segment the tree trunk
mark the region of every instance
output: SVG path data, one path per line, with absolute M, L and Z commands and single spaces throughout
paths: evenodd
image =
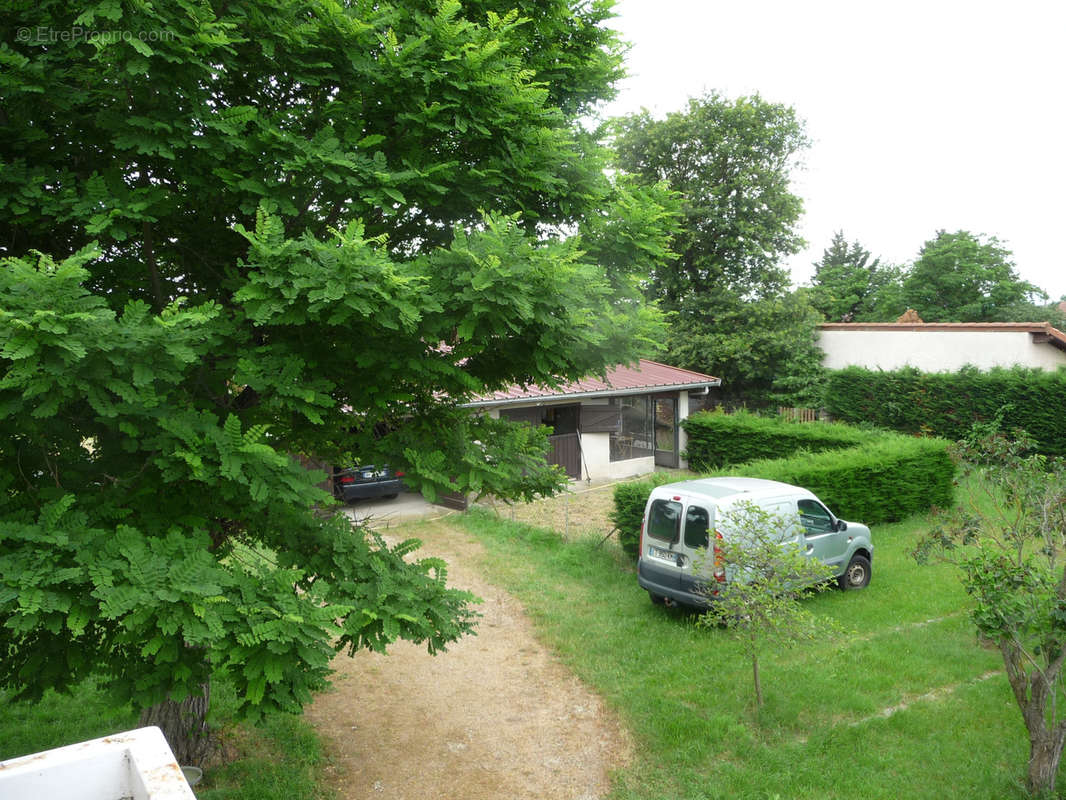
M 757 655 L 753 654 L 752 659 L 753 677 L 757 703 L 757 710 L 762 708 L 764 701 L 761 686 L 758 659 Z
M 1066 727 L 1058 725 L 1048 731 L 1042 725 L 1040 731 L 1030 731 L 1030 757 L 1028 765 L 1027 789 L 1031 794 L 1041 796 L 1052 796 L 1054 790 L 1061 757 L 1066 739 Z
M 179 703 L 169 699 L 143 710 L 140 717 L 140 726 L 158 726 L 162 731 L 178 763 L 182 765 L 202 766 L 214 747 L 206 721 L 210 698 L 210 685 L 206 682 L 201 685 L 201 694 L 191 694 Z
M 999 644 L 1010 685 L 1020 708 L 1030 741 L 1030 753 L 1026 786 L 1030 794 L 1049 797 L 1054 791 L 1059 765 L 1066 739 L 1066 721 L 1057 720 L 1054 703 L 1062 662 L 1056 658 L 1047 668 L 1046 672 L 1039 669 L 1029 671 L 1023 659 L 1024 652 L 1010 640 L 1002 640 Z M 1051 720 L 1048 719 L 1047 707 L 1049 700 L 1052 704 Z

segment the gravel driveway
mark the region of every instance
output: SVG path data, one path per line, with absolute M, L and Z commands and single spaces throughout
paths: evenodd
M 352 659 L 342 655 L 335 660 L 334 690 L 318 697 L 306 714 L 327 741 L 332 758 L 329 779 L 341 798 L 396 800 L 487 800 L 491 799 L 592 800 L 609 792 L 609 772 L 627 763 L 631 747 L 626 733 L 594 693 L 578 681 L 538 639 L 518 600 L 483 579 L 475 567 L 482 546 L 447 519 L 413 524 L 395 532 L 397 539 L 414 536 L 424 541 L 423 554 L 439 556 L 449 563 L 448 583 L 483 598 L 478 632 L 452 646 L 448 652 L 431 658 L 422 647 L 399 642 L 385 655 L 362 652 Z

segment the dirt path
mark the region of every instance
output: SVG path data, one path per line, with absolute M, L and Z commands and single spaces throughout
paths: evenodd
M 404 532 L 424 540 L 424 553 L 443 557 L 449 564 L 449 584 L 471 591 L 483 599 L 478 634 L 453 645 L 447 653 L 431 658 L 422 647 L 399 642 L 385 656 L 362 652 L 355 658 L 339 657 L 335 662 L 334 691 L 320 696 L 306 713 L 326 739 L 333 759 L 330 781 L 344 800 L 497 799 L 593 800 L 608 792 L 608 772 L 626 763 L 631 749 L 624 731 L 594 696 L 537 639 L 518 601 L 483 580 L 474 568 L 481 546 L 460 530 L 443 520 L 411 527 Z

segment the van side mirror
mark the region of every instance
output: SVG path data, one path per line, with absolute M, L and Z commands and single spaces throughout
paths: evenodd
M 847 524 L 845 521 L 837 519 L 835 523 L 835 530 L 838 532 L 842 532 L 847 530 Z

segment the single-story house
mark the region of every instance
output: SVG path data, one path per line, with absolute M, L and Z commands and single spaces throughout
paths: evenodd
M 562 466 L 570 477 L 577 480 L 607 480 L 624 478 L 653 471 L 655 466 L 676 467 L 686 466 L 680 456 L 686 445 L 686 436 L 678 424 L 694 410 L 702 409 L 710 388 L 721 386 L 719 378 L 642 359 L 636 366 L 619 366 L 608 370 L 604 379 L 590 377 L 555 388 L 536 386 L 515 386 L 477 398 L 464 407 L 494 416 L 552 427 L 550 461 Z
M 999 367 L 1021 366 L 1052 370 L 1066 365 L 1066 334 L 1046 322 L 978 323 L 947 323 L 895 322 L 891 323 L 827 323 L 819 326 L 819 345 L 824 352 L 823 367 L 834 369 L 856 366 L 872 369 L 893 370 L 908 366 L 927 372 L 953 372 L 969 364 L 983 370 Z

